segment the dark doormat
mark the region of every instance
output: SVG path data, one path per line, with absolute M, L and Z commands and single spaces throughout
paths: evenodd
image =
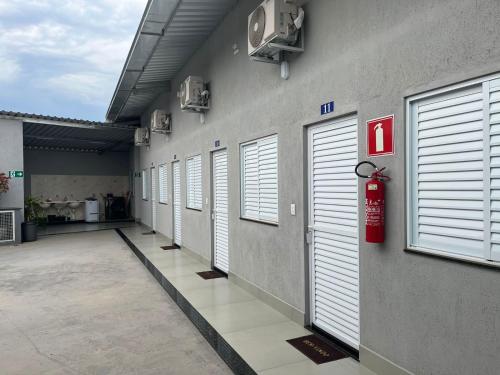
M 218 278 L 225 278 L 226 276 L 226 275 L 220 272 L 213 270 L 211 271 L 197 272 L 197 274 L 201 277 L 206 280 Z
M 157 233 L 155 231 L 152 231 L 148 232 L 142 233 L 142 235 L 152 235 Z
M 293 346 L 314 362 L 317 364 L 321 364 L 337 360 L 348 357 L 348 355 L 314 335 L 310 335 L 292 339 L 286 341 Z
M 180 246 L 179 246 L 175 244 L 171 245 L 163 246 L 159 247 L 164 250 L 171 250 L 180 249 Z

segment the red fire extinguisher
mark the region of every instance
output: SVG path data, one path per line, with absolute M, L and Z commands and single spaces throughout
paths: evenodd
M 366 238 L 366 242 L 373 243 L 384 243 L 385 221 L 385 185 L 384 181 L 389 181 L 390 177 L 384 175 L 383 172 L 385 167 L 379 170 L 374 163 L 368 161 L 364 161 L 356 165 L 355 172 L 358 177 L 369 179 L 365 185 L 366 200 L 365 201 L 365 216 Z M 361 175 L 358 170 L 363 164 L 367 164 L 373 167 L 376 170 L 370 175 Z

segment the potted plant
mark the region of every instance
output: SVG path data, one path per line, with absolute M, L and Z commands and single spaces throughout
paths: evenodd
M 9 177 L 4 173 L 0 173 L 0 198 L 2 193 L 7 193 L 9 190 L 9 183 L 10 177 Z
M 41 209 L 39 200 L 30 196 L 25 199 L 25 222 L 22 224 L 23 240 L 25 242 L 37 241 L 37 223 L 40 217 L 40 211 Z

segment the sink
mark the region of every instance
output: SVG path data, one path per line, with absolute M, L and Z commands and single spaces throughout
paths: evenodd
M 43 209 L 44 209 L 44 210 L 49 208 L 51 205 L 51 203 L 49 202 L 42 202 L 38 205 Z
M 58 203 L 54 203 L 54 208 L 55 206 L 56 210 L 61 210 L 65 208 L 66 206 L 67 208 L 68 203 L 66 202 L 56 202 Z
M 80 206 L 81 202 L 69 202 L 68 204 L 69 208 L 74 209 L 78 208 Z

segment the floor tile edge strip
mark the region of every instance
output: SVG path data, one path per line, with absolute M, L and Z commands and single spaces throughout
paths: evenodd
M 258 375 L 206 320 L 202 316 L 189 302 L 147 258 L 120 229 L 116 228 L 115 230 L 137 257 L 145 266 L 179 307 L 195 326 L 207 341 L 235 374 L 248 375 Z

